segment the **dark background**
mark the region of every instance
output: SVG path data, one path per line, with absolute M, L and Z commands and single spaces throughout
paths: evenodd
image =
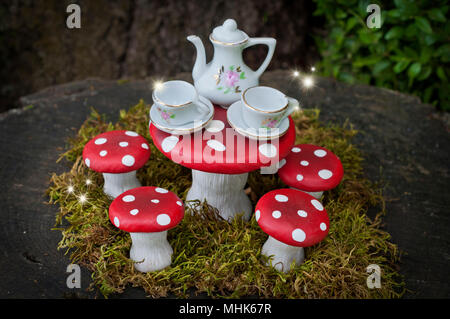
M 308 1 L 294 1 L 254 0 L 250 1 L 234 0 L 207 1 L 203 0 L 159 0 L 155 1 L 141 0 L 119 1 L 104 0 L 88 1 L 73 1 L 49 0 L 43 1 L 17 0 L 0 2 L 0 111 L 19 106 L 18 98 L 49 86 L 92 77 L 111 79 L 143 79 L 154 75 L 169 77 L 181 72 L 191 72 L 196 54 L 194 48 L 186 39 L 186 35 L 195 34 L 203 39 L 209 60 L 212 55 L 212 45 L 207 38 L 213 27 L 220 25 L 228 18 L 232 17 L 237 21 L 239 29 L 243 30 L 251 37 L 273 37 L 277 39 L 277 48 L 268 69 L 306 68 L 319 58 L 312 34 L 320 34 L 321 19 L 312 17 L 315 4 Z M 81 8 L 81 29 L 68 29 L 66 25 L 66 6 L 76 2 Z M 266 48 L 262 46 L 246 49 L 245 60 L 250 67 L 257 68 L 266 55 Z
M 406 282 L 407 298 L 448 298 L 450 294 L 448 270 L 450 265 L 449 170 L 449 113 L 438 112 L 432 105 L 424 103 L 409 90 L 405 94 L 376 87 L 381 75 L 391 75 L 393 80 L 407 80 L 408 69 L 392 74 L 393 64 L 379 73 L 373 72 L 377 65 L 357 68 L 357 74 L 371 77 L 370 85 L 348 85 L 330 78 L 317 77 L 315 88 L 301 97 L 298 87 L 290 77 L 292 69 L 309 70 L 310 66 L 322 64 L 321 71 L 355 61 L 345 45 L 334 51 L 335 40 L 320 53 L 315 44 L 318 37 L 325 39 L 349 19 L 341 17 L 345 8 L 355 9 L 355 0 L 342 1 L 336 6 L 329 1 L 227 0 L 210 1 L 188 0 L 152 1 L 148 0 L 112 1 L 10 0 L 0 2 L 0 112 L 23 105 L 24 109 L 0 114 L 0 151 L 3 155 L 0 167 L 2 218 L 0 225 L 0 296 L 13 298 L 60 297 L 69 291 L 65 285 L 68 257 L 54 248 L 61 237 L 58 231 L 48 231 L 54 226 L 55 206 L 44 204 L 47 199 L 44 195 L 51 172 L 63 173 L 69 166 L 54 162 L 90 112 L 91 105 L 114 120 L 119 110 L 136 104 L 140 98 L 151 101 L 149 81 L 116 81 L 174 77 L 182 73 L 189 79 L 196 54 L 193 45 L 186 40 L 188 34 L 200 35 L 205 45 L 209 62 L 213 49 L 207 38 L 212 29 L 228 18 L 234 18 L 240 28 L 252 37 L 273 37 L 277 39 L 277 49 L 261 83 L 286 90 L 286 94 L 302 99 L 307 108 L 316 107 L 321 110 L 321 120 L 341 125 L 349 120 L 360 133 L 354 140 L 365 156 L 364 171 L 372 181 L 384 181 L 387 213 L 383 225 L 402 252 L 400 271 Z M 336 36 L 362 46 L 352 52 L 359 57 L 378 53 L 368 49 L 396 43 L 395 49 L 426 47 L 415 38 L 385 39 L 391 28 L 402 24 L 395 20 L 380 30 L 367 31 L 364 23 L 345 33 L 334 32 Z M 448 13 L 438 2 L 424 1 L 395 0 L 385 2 L 384 11 L 400 12 L 405 29 L 422 21 L 420 17 L 429 19 L 434 32 L 445 33 L 444 22 L 431 19 Z M 81 29 L 67 29 L 66 24 L 66 6 L 75 2 L 81 6 Z M 249 66 L 256 68 L 266 55 L 266 48 L 262 46 L 246 49 L 245 60 Z M 327 18 L 313 16 L 317 3 L 327 3 Z M 384 37 L 378 42 L 362 45 L 361 36 L 375 36 L 379 32 Z M 435 57 L 429 65 L 434 71 L 436 65 L 446 67 L 442 57 Z M 440 78 L 430 76 L 427 81 L 433 85 L 448 84 Z M 404 15 L 403 11 L 411 11 L 412 3 L 423 5 L 416 8 L 417 14 Z M 450 48 L 444 39 L 430 48 Z M 83 270 L 83 282 L 89 282 L 89 274 Z M 96 76 L 107 80 L 85 80 Z M 434 87 L 440 93 L 450 92 Z M 412 29 L 418 38 L 423 35 Z M 368 15 L 362 10 L 361 19 Z

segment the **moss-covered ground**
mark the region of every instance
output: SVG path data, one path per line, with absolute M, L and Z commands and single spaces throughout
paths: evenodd
M 96 135 L 107 130 L 122 129 L 134 130 L 149 140 L 152 153 L 150 160 L 137 174 L 143 185 L 159 186 L 171 190 L 184 200 L 191 183 L 191 171 L 170 161 L 152 145 L 147 126 L 149 106 L 142 101 L 138 105 L 120 112 L 120 119 L 116 124 L 105 121 L 105 117 L 94 110 L 73 139 L 69 141 L 68 149 L 59 159 L 69 162 L 72 168 L 61 175 L 53 174 L 48 191 L 49 202 L 59 205 L 55 229 L 63 234 L 58 247 L 70 255 L 71 260 L 89 269 L 92 274 L 91 290 L 97 288 L 105 296 L 115 293 L 120 293 L 128 286 L 141 287 L 151 297 L 177 296 L 182 297 L 202 293 L 212 297 L 235 298 L 252 295 L 264 298 L 398 298 L 404 293 L 404 284 L 398 272 L 399 253 L 396 246 L 390 242 L 390 235 L 381 228 L 382 218 L 386 213 L 380 187 L 364 178 L 362 155 L 352 143 L 352 138 L 357 132 L 349 125 L 339 126 L 320 123 L 318 110 L 303 110 L 293 116 L 296 125 L 297 143 L 312 143 L 326 147 L 340 157 L 345 171 L 344 179 L 336 189 L 325 193 L 323 201 L 330 218 L 330 231 L 325 240 L 315 246 L 306 248 L 306 262 L 285 274 L 266 266 L 260 250 L 267 237 L 260 229 L 253 217 L 248 223 L 237 220 L 231 223 L 218 219 L 215 211 L 205 203 L 190 202 L 183 221 L 175 228 L 168 232 L 168 239 L 174 250 L 171 267 L 158 272 L 140 273 L 134 270 L 132 261 L 128 258 L 131 241 L 129 234 L 118 229 L 109 222 L 108 207 L 111 201 L 102 192 L 103 181 L 101 175 L 86 168 L 81 159 L 82 150 L 86 142 Z M 254 204 L 265 193 L 273 189 L 285 187 L 276 175 L 262 175 L 257 171 L 250 173 L 246 190 Z M 369 289 L 367 285 L 367 265 L 376 264 L 381 267 L 381 289 Z M 200 207 L 202 213 L 190 215 L 189 210 Z M 369 208 L 376 211 L 371 220 L 366 214 Z

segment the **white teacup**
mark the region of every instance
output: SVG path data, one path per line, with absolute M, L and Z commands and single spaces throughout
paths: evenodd
M 194 86 L 187 82 L 178 80 L 168 81 L 161 84 L 153 92 L 152 97 L 156 107 L 162 118 L 166 123 L 174 125 L 181 125 L 196 120 L 200 120 L 208 114 L 210 110 L 208 106 L 201 102 L 198 97 L 198 94 Z
M 283 93 L 271 87 L 259 86 L 249 88 L 242 93 L 241 99 L 243 107 L 243 119 L 248 126 L 255 129 L 264 128 L 269 129 L 278 128 L 281 122 L 299 107 L 299 102 L 295 99 L 287 96 Z

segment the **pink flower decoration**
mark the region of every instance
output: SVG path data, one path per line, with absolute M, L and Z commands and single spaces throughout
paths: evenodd
M 170 117 L 166 112 L 162 111 L 161 114 L 162 118 L 165 120 L 166 120 Z
M 238 82 L 239 78 L 239 74 L 236 72 L 230 70 L 226 72 L 225 73 L 225 85 L 230 88 L 234 87 L 236 82 Z
M 273 120 L 269 122 L 267 126 L 271 128 L 275 127 L 275 126 L 277 122 L 277 120 Z

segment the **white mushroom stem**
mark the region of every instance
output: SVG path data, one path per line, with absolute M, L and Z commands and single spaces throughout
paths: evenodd
M 136 176 L 136 171 L 132 171 L 127 173 L 114 174 L 110 173 L 103 173 L 104 181 L 104 188 L 103 186 L 104 193 L 113 198 L 115 198 L 122 193 L 128 190 L 134 188 L 142 186 Z
M 322 197 L 323 193 L 323 191 L 315 192 L 309 192 L 299 189 L 293 187 L 289 187 L 292 189 L 299 190 L 304 192 L 316 198 L 316 199 L 320 199 Z
M 284 272 L 288 272 L 293 261 L 298 265 L 302 264 L 304 260 L 304 249 L 301 247 L 292 246 L 285 244 L 270 236 L 269 236 L 267 240 L 263 245 L 261 253 L 266 256 L 270 258 L 267 265 L 275 268 L 276 270 Z
M 251 202 L 243 189 L 246 183 L 248 177 L 248 173 L 231 175 L 225 174 L 208 173 L 196 170 L 192 170 L 192 186 L 187 195 L 187 200 L 198 200 L 202 201 L 206 200 L 208 204 L 218 209 L 220 216 L 226 220 L 231 221 L 237 214 L 244 213 L 243 218 L 246 222 L 250 219 L 252 208 Z
M 160 270 L 167 267 L 171 264 L 171 259 L 173 250 L 167 240 L 167 230 L 162 232 L 154 233 L 130 233 L 132 244 L 130 251 L 130 257 L 135 263 L 135 269 L 141 272 L 147 272 Z

